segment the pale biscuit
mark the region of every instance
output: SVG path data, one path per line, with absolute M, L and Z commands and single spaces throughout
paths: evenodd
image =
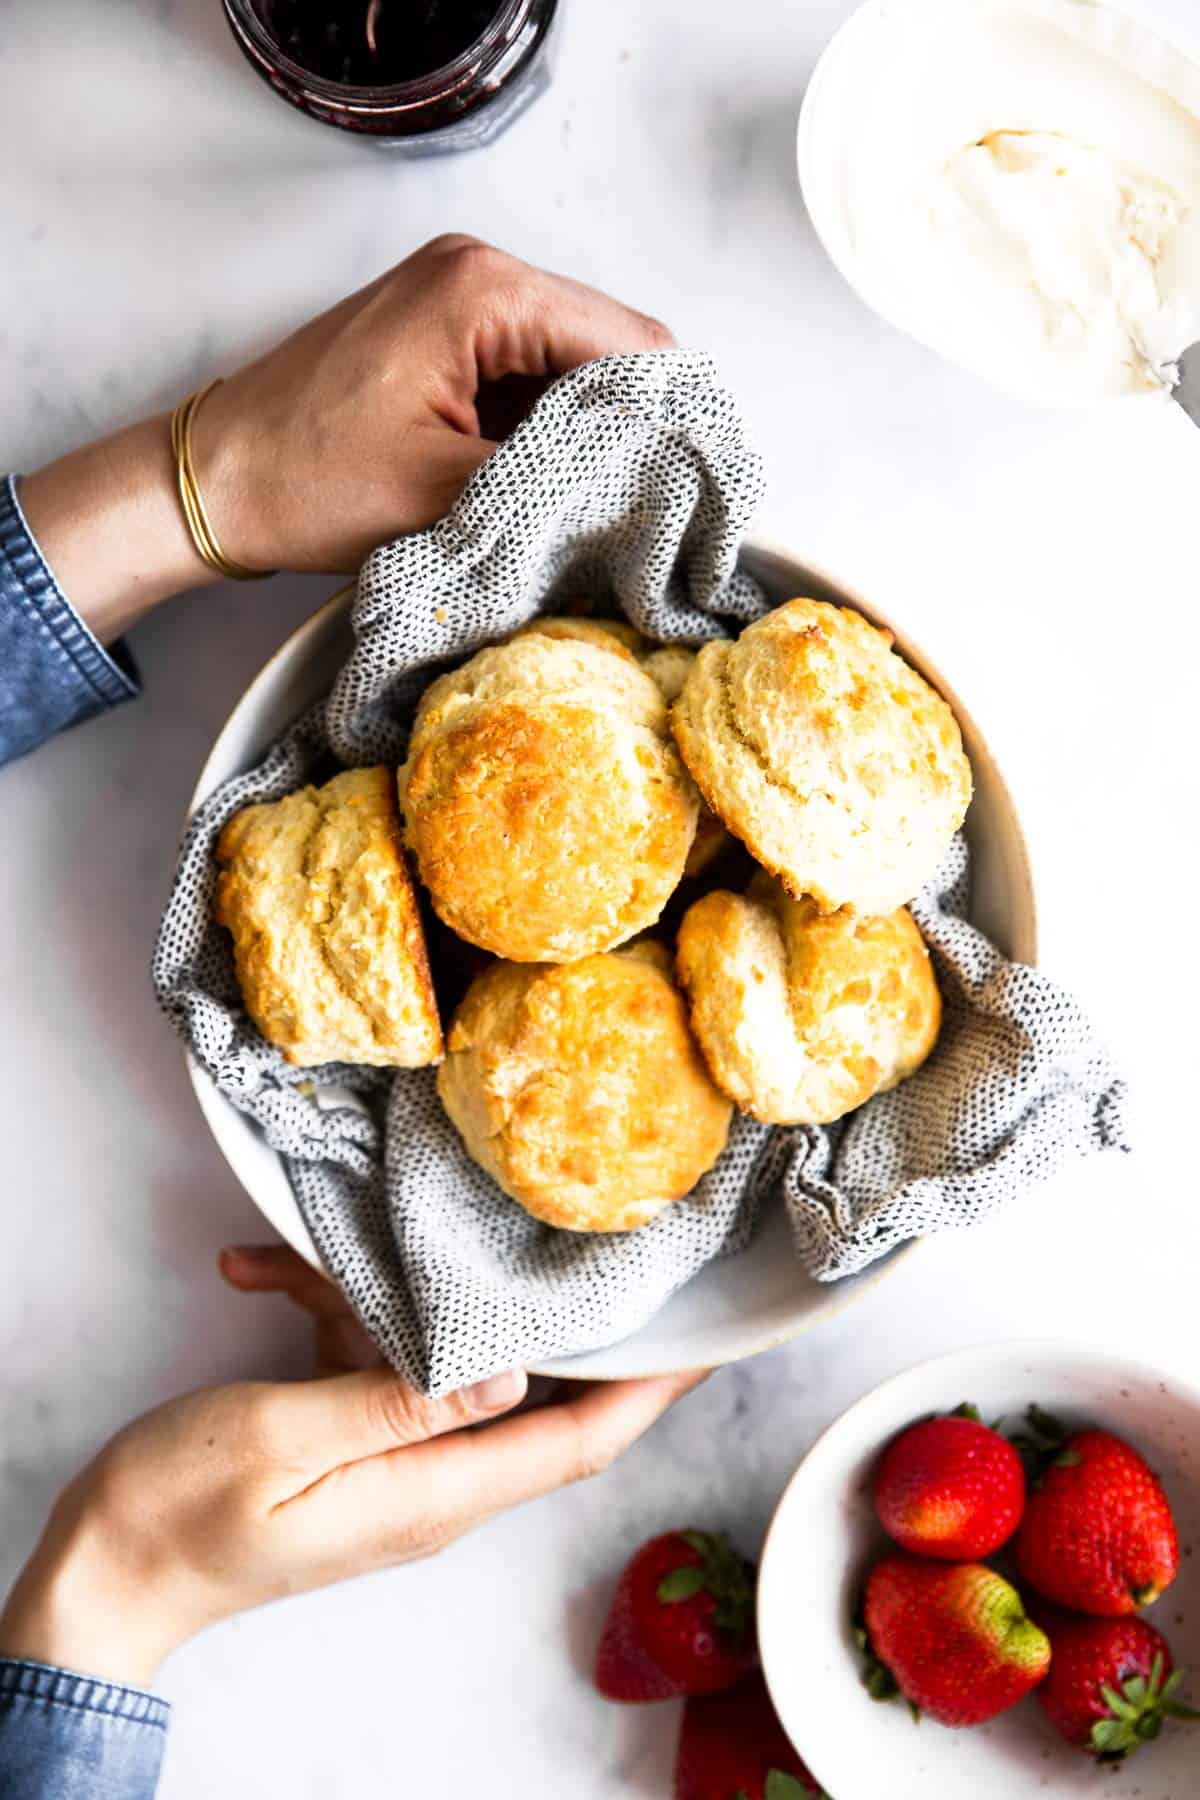
M 747 628 L 736 641 L 705 644 L 672 711 L 672 724 L 682 755 L 709 807 L 794 896 L 811 895 L 824 911 L 848 906 L 861 913 L 887 913 L 914 896 L 935 871 L 971 800 L 971 775 L 957 723 L 945 702 L 890 647 L 891 638 L 851 609 L 797 598 Z
M 442 1038 L 419 911 L 405 859 L 391 769 L 378 767 L 348 770 L 319 788 L 310 786 L 277 802 L 246 807 L 225 826 L 218 843 L 215 918 L 232 933 L 237 974 L 247 1009 L 259 1030 L 295 1065 L 311 1066 L 334 1061 L 417 1068 L 440 1059 Z
M 642 655 L 641 666 L 655 680 L 668 703 L 672 703 L 678 698 L 696 661 L 696 651 L 679 644 L 667 644 Z M 696 832 L 683 873 L 687 879 L 694 879 L 704 872 L 729 845 L 729 836 L 720 821 L 706 805 L 701 805 Z
M 643 668 L 655 679 L 668 702 L 674 702 L 681 692 L 695 664 L 697 651 L 679 644 L 667 644 L 655 648 L 641 658 Z
M 644 941 L 616 953 L 593 955 L 565 966 L 496 964 L 474 981 L 449 1028 L 447 1055 L 437 1076 L 438 1094 L 472 1158 L 536 1219 L 581 1233 L 626 1231 L 645 1223 L 692 1189 L 725 1147 L 732 1108 L 712 1082 L 690 1031 L 684 1003 L 670 976 L 670 956 L 661 945 Z
M 654 645 L 627 621 L 586 615 L 550 615 L 537 617 L 519 629 L 515 636 L 534 634 L 561 640 L 586 641 L 635 661 L 655 680 L 668 704 L 677 698 L 695 661 L 695 650 L 680 644 Z
M 567 961 L 616 946 L 653 923 L 681 877 L 694 835 L 700 801 L 669 734 L 666 705 L 656 684 L 633 660 L 591 642 L 529 633 L 481 653 L 432 684 L 420 703 L 399 785 L 410 845 L 439 917 L 460 936 L 499 956 L 517 962 Z
M 769 1124 L 829 1123 L 912 1074 L 934 1048 L 940 1026 L 941 1002 L 926 945 L 905 908 L 881 917 L 819 912 L 813 900 L 793 901 L 773 879 L 760 873 L 744 896 L 716 890 L 697 901 L 686 914 L 677 937 L 677 973 L 689 1001 L 690 1019 L 715 1082 L 741 1109 Z
M 519 630 L 514 636 L 533 634 L 560 640 L 584 641 L 609 650 L 632 661 L 637 660 L 646 643 L 642 635 L 627 621 L 589 616 L 549 615 L 537 617 Z

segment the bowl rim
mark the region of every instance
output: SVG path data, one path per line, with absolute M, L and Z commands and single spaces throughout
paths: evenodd
M 811 71 L 798 112 L 795 140 L 795 156 L 799 186 L 806 213 L 821 246 L 833 267 L 862 304 L 891 329 L 903 333 L 929 353 L 1034 411 L 1084 414 L 1106 410 L 1115 405 L 1157 403 L 1163 396 L 1151 389 L 1144 393 L 1108 393 L 1092 397 L 1035 401 L 1029 395 L 945 354 L 938 344 L 870 294 L 857 275 L 849 255 L 834 245 L 827 221 L 827 207 L 813 174 L 814 116 L 827 72 L 852 36 L 870 28 L 873 16 L 886 8 L 890 0 L 857 0 L 851 11 L 831 33 Z M 1084 0 L 1138 29 L 1160 46 L 1200 68 L 1200 35 L 1191 41 L 1172 28 L 1170 32 L 1139 10 L 1138 0 Z
M 986 1357 L 1000 1367 L 1024 1360 L 1061 1360 L 1098 1373 L 1119 1370 L 1122 1378 L 1148 1385 L 1162 1384 L 1173 1397 L 1200 1414 L 1200 1382 L 1138 1356 L 1125 1357 L 1091 1340 L 1067 1337 L 1044 1336 L 1028 1338 L 990 1339 L 926 1357 L 899 1370 L 863 1391 L 817 1435 L 787 1480 L 772 1511 L 759 1556 L 756 1601 L 762 1672 L 773 1702 L 786 1731 L 781 1672 L 769 1647 L 776 1642 L 773 1626 L 777 1585 L 772 1577 L 784 1531 L 784 1515 L 816 1459 L 818 1477 L 822 1458 L 827 1458 L 865 1412 L 889 1396 L 942 1371 L 948 1376 L 967 1362 Z M 772 1622 L 764 1633 L 761 1626 L 765 1617 Z
M 1017 962 L 1035 963 L 1038 945 L 1038 915 L 1028 843 L 1012 793 L 975 718 L 924 648 L 856 589 L 821 564 L 799 556 L 774 538 L 755 535 L 744 538 L 738 558 L 779 563 L 893 634 L 896 649 L 942 694 L 961 726 L 969 731 L 976 747 L 970 756 L 977 775 L 981 765 L 1012 827 L 1005 860 L 1014 894 L 1012 955 Z M 247 682 L 215 735 L 187 803 L 185 826 L 211 792 L 226 733 L 254 691 L 324 629 L 337 614 L 351 610 L 356 583 L 341 585 L 294 628 Z M 264 1205 L 259 1195 L 249 1188 L 228 1154 L 215 1120 L 228 1104 L 185 1045 L 183 1052 L 189 1080 L 205 1123 L 232 1172 L 262 1216 L 312 1267 L 325 1271 L 297 1203 L 285 1219 Z M 855 1278 L 841 1299 L 833 1302 L 816 1317 L 802 1313 L 786 1323 L 766 1326 L 728 1361 L 736 1363 L 781 1347 L 842 1313 L 906 1262 L 925 1240 L 913 1238 Z M 603 1354 L 602 1350 L 540 1360 L 529 1373 L 563 1379 L 625 1379 L 571 1366 Z M 667 1357 L 644 1369 L 647 1376 L 680 1375 L 694 1367 L 694 1358 L 678 1362 Z

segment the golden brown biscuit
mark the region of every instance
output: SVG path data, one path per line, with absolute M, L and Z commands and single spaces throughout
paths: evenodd
M 669 706 L 677 698 L 695 662 L 696 652 L 681 644 L 671 644 L 651 648 L 634 627 L 622 621 L 584 617 L 542 617 L 521 628 L 517 636 L 533 633 L 554 638 L 584 640 L 640 663 L 642 669 L 654 679 Z M 696 830 L 683 871 L 684 879 L 695 879 L 721 854 L 731 840 L 715 814 L 701 805 Z
M 438 1061 L 442 1053 L 442 1037 L 419 912 L 403 849 L 391 769 L 379 767 L 348 770 L 318 788 L 310 786 L 275 803 L 247 807 L 226 825 L 218 842 L 215 918 L 233 934 L 236 969 L 246 1007 L 258 1028 L 294 1065 L 309 1066 L 335 1061 L 416 1068 Z
M 940 1027 L 941 1003 L 926 945 L 905 908 L 884 916 L 861 916 L 845 910 L 823 915 L 810 898 L 794 902 L 772 878 L 759 873 L 744 896 L 718 890 L 699 899 L 686 913 L 677 938 L 677 973 L 688 999 L 691 1022 L 715 1081 L 743 1111 L 772 1124 L 829 1123 L 913 1073 L 933 1048 Z
M 794 896 L 811 895 L 822 909 L 886 914 L 912 897 L 934 872 L 971 799 L 971 774 L 953 713 L 939 695 L 890 648 L 890 637 L 849 608 L 796 598 L 745 629 L 736 641 L 704 645 L 672 711 L 672 726 L 686 764 L 710 807 Z
M 512 962 L 565 961 L 616 946 L 653 923 L 680 879 L 695 831 L 700 802 L 669 734 L 666 705 L 654 681 L 627 657 L 578 639 L 556 640 L 533 632 L 481 653 L 433 683 L 421 701 L 399 783 L 409 842 L 437 913 L 459 936 Z
M 606 619 L 553 617 L 541 618 L 522 628 L 522 632 L 539 632 L 550 637 L 583 639 L 640 662 L 642 669 L 654 679 L 669 706 L 678 697 L 695 662 L 696 651 L 681 644 L 669 644 L 651 648 L 635 628 L 625 622 Z M 729 835 L 714 814 L 701 804 L 696 830 L 683 872 L 684 879 L 696 879 L 729 845 Z
M 475 980 L 450 1026 L 446 1059 L 438 1073 L 438 1092 L 469 1153 L 527 1212 L 549 1224 L 574 1231 L 613 1232 L 636 1228 L 689 1192 L 716 1160 L 726 1141 L 732 1109 L 713 1084 L 689 1029 L 683 1000 L 670 977 L 670 956 L 661 945 L 642 942 L 622 952 L 594 955 L 565 966 L 497 964 Z

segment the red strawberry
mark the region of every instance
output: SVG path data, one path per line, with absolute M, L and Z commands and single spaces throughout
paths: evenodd
M 875 1508 L 885 1530 L 903 1548 L 914 1554 L 954 1561 L 974 1561 L 992 1554 L 1011 1537 L 1021 1520 L 1025 1502 L 1025 1476 L 1019 1455 L 1008 1441 L 981 1423 L 974 1408 L 961 1407 L 956 1415 L 925 1420 L 900 1433 L 885 1449 L 874 1479 Z
M 1045 1451 L 1046 1465 L 1040 1481 L 1031 1492 L 1013 1550 L 1018 1576 L 1043 1597 L 1075 1611 L 1107 1617 L 1126 1615 L 1155 1600 L 1176 1577 L 1179 1556 L 1176 1529 L 1162 1485 L 1140 1455 L 1121 1439 L 1099 1429 L 1069 1433 L 1032 1407 L 1029 1420 Z
M 1172 1656 L 1165 1639 L 1151 1626 L 1140 1618 L 1093 1618 L 1074 1616 L 1049 1606 L 1038 1610 L 1037 1617 L 1049 1636 L 1052 1653 L 1050 1672 L 1036 1695 L 1046 1714 L 1067 1742 L 1096 1754 L 1106 1761 L 1118 1761 L 1160 1734 L 1164 1718 L 1197 1719 L 1200 1715 L 1173 1698 L 1183 1672 L 1172 1672 Z
M 981 1724 L 1016 1703 L 1046 1675 L 1051 1650 L 1045 1634 L 1027 1618 L 1016 1590 L 992 1569 L 980 1564 L 951 1564 L 897 1553 L 884 1558 L 871 1572 L 865 1592 L 864 1617 L 870 1660 L 864 1680 L 874 1698 L 886 1697 L 879 1666 L 889 1673 L 909 1703 L 948 1726 Z
M 675 1800 L 804 1800 L 819 1793 L 818 1785 L 794 1750 L 781 1725 L 761 1675 L 757 1673 L 729 1692 L 689 1699 L 685 1707 L 677 1752 L 674 1792 Z
M 724 1536 L 693 1531 L 667 1533 L 649 1541 L 635 1554 L 621 1576 L 598 1647 L 594 1684 L 606 1698 L 628 1702 L 652 1701 L 680 1695 L 711 1693 L 736 1684 L 757 1662 L 754 1623 L 754 1567 L 734 1551 Z

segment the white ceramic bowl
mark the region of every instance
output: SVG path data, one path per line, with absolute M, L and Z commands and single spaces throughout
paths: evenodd
M 1200 1387 L 1110 1353 L 1051 1341 L 1016 1341 L 955 1353 L 905 1371 L 861 1399 L 816 1442 L 783 1495 L 768 1536 L 760 1575 L 759 1628 L 764 1668 L 782 1722 L 828 1793 L 844 1800 L 1011 1800 L 1036 1793 L 1121 1800 L 1193 1800 L 1200 1792 L 1200 1727 L 1177 1725 L 1118 1768 L 1099 1769 L 1091 1758 L 1064 1745 L 1031 1698 L 984 1727 L 952 1731 L 925 1719 L 915 1726 L 905 1706 L 873 1702 L 862 1688 L 850 1621 L 866 1571 L 888 1544 L 875 1519 L 869 1486 L 881 1448 L 898 1430 L 923 1416 L 972 1400 L 988 1419 L 1017 1419 L 1032 1400 L 1070 1423 L 1096 1423 L 1129 1438 L 1160 1474 L 1173 1507 L 1184 1551 L 1179 1578 L 1147 1616 L 1167 1636 L 1177 1664 L 1197 1671 L 1190 1692 L 1200 1692 L 1200 1558 L 1189 1553 L 1200 1540 Z
M 617 1379 L 699 1366 L 716 1366 L 771 1348 L 840 1310 L 908 1252 L 903 1248 L 864 1274 L 829 1287 L 807 1279 L 792 1255 L 785 1217 L 779 1212 L 766 1220 L 753 1245 L 741 1256 L 711 1265 L 674 1296 L 647 1326 L 622 1342 L 581 1356 L 547 1363 L 540 1372 L 586 1379 Z M 948 684 L 922 652 L 866 601 L 783 553 L 759 546 L 744 551 L 744 561 L 777 601 L 803 592 L 849 604 L 895 632 L 897 648 L 947 699 L 956 712 L 974 771 L 975 795 L 966 824 L 973 855 L 973 918 L 1009 955 L 1031 964 L 1036 957 L 1036 916 L 1026 846 L 1010 795 L 977 727 Z M 267 744 L 330 685 L 349 648 L 348 600 L 329 601 L 293 634 L 250 684 L 219 735 L 198 780 L 189 810 L 194 811 L 221 782 L 253 765 Z M 277 1232 L 318 1267 L 321 1263 L 280 1162 L 249 1119 L 224 1099 L 204 1072 L 188 1059 L 192 1080 L 204 1116 L 235 1174 Z
M 968 311 L 954 303 L 954 289 L 929 296 L 895 279 L 894 266 L 868 256 L 857 241 L 849 205 L 861 199 L 863 174 L 854 157 L 882 117 L 901 146 L 919 132 L 909 111 L 889 112 L 893 101 L 903 108 L 912 105 L 909 84 L 926 65 L 906 50 L 908 16 L 922 0 L 864 0 L 834 34 L 821 55 L 805 90 L 797 129 L 797 164 L 803 199 L 819 240 L 844 279 L 875 313 L 931 349 L 1036 406 L 1093 406 L 1119 398 L 1157 401 L 1162 395 L 1047 393 L 1043 373 L 996 360 L 996 348 L 980 338 Z M 1162 37 L 1138 16 L 1137 0 L 1123 7 L 1100 0 L 1014 0 L 1063 43 L 1077 42 L 1082 59 L 1098 58 L 1164 96 L 1163 105 L 1200 115 L 1200 58 Z M 1012 122 L 1049 130 L 1066 129 L 1054 62 L 1030 61 L 1028 88 L 1000 70 L 996 87 L 960 125 L 989 129 Z M 969 30 L 973 12 L 988 10 L 967 0 L 928 0 L 929 4 L 948 5 L 954 29 Z M 943 80 L 951 92 L 956 72 L 951 65 Z M 931 42 L 945 42 L 945 24 Z

